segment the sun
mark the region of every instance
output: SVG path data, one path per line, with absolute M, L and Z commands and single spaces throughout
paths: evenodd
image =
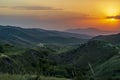
M 109 16 L 105 18 L 107 22 L 112 22 L 112 23 L 117 21 L 117 20 L 114 16 L 110 17 L 112 16 Z
M 116 17 L 119 13 L 117 9 L 118 8 L 111 8 L 107 10 L 106 11 L 106 17 L 107 15 L 106 19 L 111 22 L 113 22 L 117 21 L 117 18 Z
M 107 18 L 107 21 L 112 22 L 116 22 L 118 20 L 114 18 Z
M 106 17 L 112 21 L 115 21 L 117 19 L 115 17 L 120 14 L 120 12 L 118 6 L 114 4 L 108 4 L 110 5 L 106 5 L 106 7 L 101 8 L 101 9 L 104 14 L 104 16 L 108 16 Z
M 109 19 L 112 21 L 113 21 L 117 20 L 114 18 Z

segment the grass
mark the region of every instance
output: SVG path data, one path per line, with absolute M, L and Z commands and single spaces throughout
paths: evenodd
M 7 74 L 0 74 L 0 80 L 36 80 L 35 77 L 36 79 L 36 75 L 19 75 L 13 74 L 15 75 Z M 63 78 L 59 78 L 51 77 L 40 76 L 40 79 L 37 80 L 71 80 L 69 79 Z
M 6 47 L 4 48 L 5 52 L 1 54 L 10 55 L 15 55 L 20 54 L 26 51 L 27 49 L 28 48 L 15 47 L 10 47 L 8 48 Z
M 119 54 L 117 55 L 116 55 L 111 58 L 107 61 L 100 65 L 95 68 L 95 70 L 96 76 L 102 78 L 102 77 L 105 78 L 110 78 L 115 79 L 113 78 L 118 79 L 119 78 L 120 80 L 120 75 L 119 77 L 120 73 L 120 54 Z

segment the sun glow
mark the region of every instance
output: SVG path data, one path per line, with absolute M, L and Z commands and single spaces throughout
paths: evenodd
M 118 10 L 113 8 L 109 9 L 107 11 L 107 16 L 114 16 L 118 15 Z
M 107 18 L 107 22 L 114 23 L 118 20 L 114 18 Z
M 108 7 L 110 8 L 106 9 L 106 15 L 104 16 L 107 16 L 107 20 L 111 22 L 113 22 L 117 21 L 117 20 L 116 16 L 119 15 L 119 12 L 117 7 Z
M 117 20 L 114 18 L 109 19 L 112 21 L 113 21 Z

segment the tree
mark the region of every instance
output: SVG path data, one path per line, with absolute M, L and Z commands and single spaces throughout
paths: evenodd
M 4 53 L 4 49 L 2 45 L 0 45 L 0 53 Z

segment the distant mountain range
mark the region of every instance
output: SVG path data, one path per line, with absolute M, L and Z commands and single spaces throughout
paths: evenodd
M 114 31 L 104 31 L 94 28 L 85 28 L 83 29 L 79 28 L 77 29 L 69 29 L 64 31 L 67 32 L 80 34 L 84 34 L 92 36 L 105 35 L 113 34 L 114 33 L 118 33 Z
M 12 26 L 2 26 L 1 24 L 0 29 L 0 42 L 3 43 L 10 43 L 18 45 L 36 45 L 42 43 L 46 43 L 50 44 L 52 43 L 57 44 L 61 43 L 59 44 L 76 44 L 85 42 L 92 37 L 87 35 L 81 34 L 79 34 L 64 32 L 57 31 L 47 30 L 40 29 L 36 28 L 28 29 Z

